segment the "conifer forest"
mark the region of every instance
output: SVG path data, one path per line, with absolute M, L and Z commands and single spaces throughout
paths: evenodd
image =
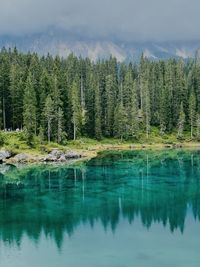
M 141 57 L 140 62 L 120 63 L 114 58 L 93 62 L 87 58 L 83 59 L 70 54 L 66 59 L 49 55 L 42 57 L 34 53 L 21 53 L 14 49 L 7 49 L 3 48 L 0 53 L 0 129 L 6 131 L 24 130 L 26 134 L 27 142 L 31 144 L 33 137 L 36 135 L 45 140 L 61 143 L 65 140 L 76 139 L 80 137 L 88 137 L 100 140 L 105 137 L 114 137 L 126 140 L 137 140 L 142 132 L 148 138 L 151 134 L 152 127 L 158 129 L 161 136 L 175 131 L 178 139 L 184 138 L 184 131 L 190 132 L 191 139 L 200 139 L 200 62 L 197 58 L 185 61 L 180 59 L 172 59 L 155 61 Z

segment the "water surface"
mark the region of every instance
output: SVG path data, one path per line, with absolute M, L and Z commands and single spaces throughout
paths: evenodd
M 200 267 L 200 151 L 130 151 L 128 152 L 115 152 L 105 153 L 94 159 L 81 165 L 67 166 L 26 166 L 18 168 L 11 166 L 1 166 L 0 171 L 0 267 L 93 267 L 128 267 L 132 266 L 145 267 L 175 266 L 179 267 Z

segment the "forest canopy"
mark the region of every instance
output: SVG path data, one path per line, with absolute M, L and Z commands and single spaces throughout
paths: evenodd
M 19 53 L 16 48 L 11 50 L 3 48 L 0 53 L 0 130 L 10 130 L 23 129 L 26 133 L 27 142 L 31 144 L 33 138 L 36 134 L 46 141 L 52 141 L 60 143 L 65 139 L 75 139 L 83 136 L 100 140 L 104 137 L 112 137 L 135 140 L 139 138 L 140 133 L 145 133 L 147 140 L 151 132 L 151 127 L 158 127 L 161 136 L 176 130 L 177 138 L 183 138 L 185 130 L 190 131 L 191 138 L 200 139 L 200 62 L 197 58 L 186 61 L 179 59 L 172 59 L 156 61 L 152 61 L 142 56 L 140 62 L 124 63 L 118 63 L 116 59 L 111 57 L 107 60 L 100 60 L 94 63 L 88 59 L 79 58 L 71 54 L 66 59 L 49 55 L 41 57 L 35 53 Z

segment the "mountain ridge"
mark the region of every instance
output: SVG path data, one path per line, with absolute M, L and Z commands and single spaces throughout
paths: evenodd
M 74 53 L 77 56 L 87 57 L 94 61 L 111 56 L 116 57 L 119 62 L 140 58 L 141 54 L 143 53 L 145 57 L 154 60 L 172 58 L 182 58 L 184 59 L 193 58 L 195 54 L 200 55 L 200 40 L 188 41 L 154 42 L 150 41 L 140 42 L 127 42 L 127 43 L 116 40 L 104 40 L 98 39 L 94 40 L 75 36 L 63 32 L 47 31 L 49 32 L 20 36 L 0 36 L 0 47 L 12 48 L 16 46 L 20 51 L 27 52 L 36 52 L 41 55 L 45 55 L 49 53 L 53 55 L 58 55 L 62 57 L 67 57 L 70 53 Z

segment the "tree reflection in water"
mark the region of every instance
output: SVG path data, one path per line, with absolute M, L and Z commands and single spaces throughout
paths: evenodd
M 70 237 L 81 223 L 87 223 L 93 227 L 97 221 L 101 223 L 105 229 L 111 228 L 113 232 L 117 231 L 117 225 L 122 218 L 132 223 L 135 217 L 140 218 L 144 227 L 150 228 L 153 223 L 157 222 L 162 224 L 172 232 L 179 229 L 183 234 L 185 219 L 191 209 L 195 220 L 200 220 L 200 151 L 185 152 L 175 151 L 139 151 L 103 153 L 98 157 L 84 164 L 71 166 L 32 166 L 20 168 L 11 167 L 1 172 L 0 183 L 0 239 L 12 245 L 13 242 L 20 245 L 23 234 L 25 234 L 37 243 L 42 232 L 47 236 L 54 239 L 58 247 L 62 246 L 63 236 L 67 233 Z

